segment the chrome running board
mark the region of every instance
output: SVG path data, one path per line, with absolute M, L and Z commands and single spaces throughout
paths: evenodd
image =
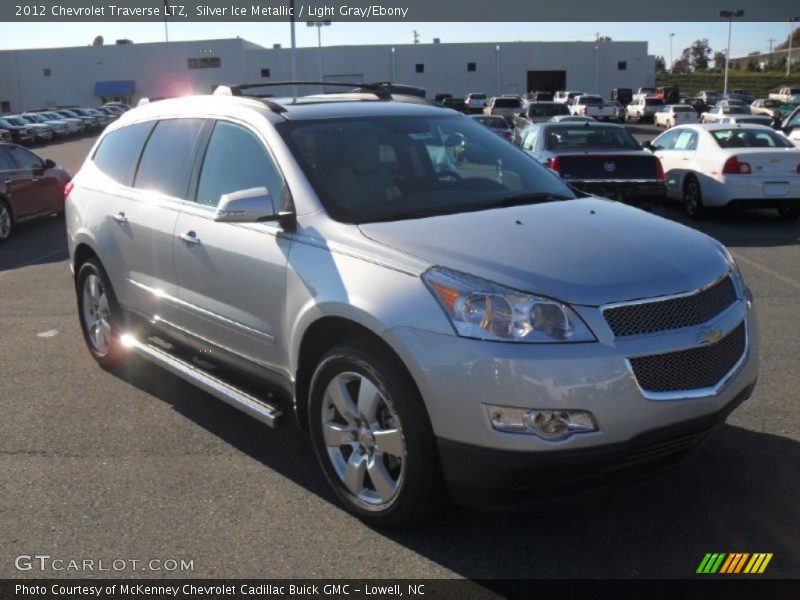
M 151 344 L 141 342 L 129 334 L 122 336 L 121 342 L 124 346 L 129 348 L 144 358 L 155 363 L 168 371 L 243 412 L 273 428 L 278 426 L 282 413 L 279 409 L 211 375 L 207 372 Z

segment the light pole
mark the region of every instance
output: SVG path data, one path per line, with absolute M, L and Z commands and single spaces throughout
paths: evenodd
M 595 70 L 594 93 L 598 95 L 599 79 L 599 46 L 600 34 L 598 33 L 596 34 L 595 51 Z
M 675 34 L 674 33 L 670 33 L 668 34 L 669 38 L 669 45 L 670 51 L 669 49 L 670 55 L 669 72 L 673 74 L 673 39 Z
M 725 61 L 724 87 L 723 92 L 723 97 L 727 95 L 729 70 L 730 49 L 731 39 L 732 21 L 734 17 L 741 17 L 745 14 L 743 10 L 737 10 L 733 11 L 723 10 L 719 12 L 720 18 L 727 18 L 729 21 L 728 37 Z
M 290 73 L 292 82 L 292 96 L 297 97 L 297 86 L 293 83 L 297 81 L 296 45 L 295 28 L 295 16 L 294 12 L 295 4 L 294 0 L 290 0 L 290 27 L 291 37 L 290 60 Z
M 496 45 L 496 95 L 500 96 L 501 90 L 501 84 L 500 65 L 501 67 L 500 58 L 500 45 Z
M 791 73 L 791 59 L 792 45 L 794 30 L 794 24 L 797 20 L 797 17 L 791 17 L 788 19 L 790 26 L 790 32 L 789 36 L 787 57 L 786 66 L 786 77 L 789 77 Z
M 391 49 L 391 81 L 394 82 L 396 81 L 396 50 L 393 46 Z
M 324 63 L 322 46 L 321 41 L 321 31 L 322 27 L 328 26 L 332 25 L 330 20 L 319 20 L 317 21 L 307 21 L 307 27 L 316 27 L 318 34 L 318 53 L 319 75 L 319 81 L 324 83 Z M 324 93 L 324 86 L 322 86 L 322 90 Z

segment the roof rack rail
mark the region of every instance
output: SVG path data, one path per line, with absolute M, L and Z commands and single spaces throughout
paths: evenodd
M 268 87 L 317 86 L 324 86 L 345 87 L 350 89 L 374 94 L 381 100 L 392 100 L 392 93 L 381 84 L 338 82 L 310 81 L 279 81 L 281 82 L 255 83 L 246 83 L 227 86 L 219 86 L 215 89 L 222 87 L 228 87 L 232 96 L 257 96 L 253 94 L 243 94 L 242 91 L 255 88 Z

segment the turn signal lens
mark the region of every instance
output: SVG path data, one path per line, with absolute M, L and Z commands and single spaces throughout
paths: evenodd
M 71 181 L 65 185 L 64 190 L 64 198 L 66 199 L 69 195 L 74 187 L 74 183 Z

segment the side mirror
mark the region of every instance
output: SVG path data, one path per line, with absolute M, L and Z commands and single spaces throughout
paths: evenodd
M 220 222 L 244 223 L 277 220 L 279 215 L 274 203 L 272 196 L 266 187 L 257 187 L 225 194 L 221 196 L 217 209 L 214 220 Z
M 647 141 L 642 142 L 642 147 L 647 150 L 654 151 L 656 148 L 652 143 L 650 140 L 645 140 Z
M 47 158 L 49 159 L 45 159 L 43 163 L 43 167 L 45 170 L 52 169 L 57 167 L 56 162 L 51 159 Z

